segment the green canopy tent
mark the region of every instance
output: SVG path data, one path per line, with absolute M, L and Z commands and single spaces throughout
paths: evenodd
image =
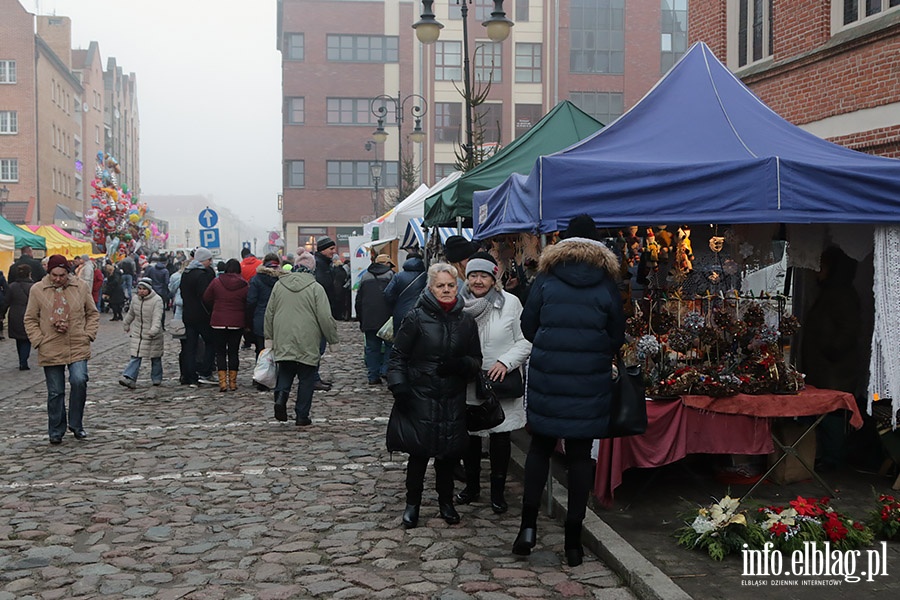
M 529 174 L 539 156 L 553 153 L 566 148 L 590 136 L 602 128 L 603 124 L 582 111 L 566 99 L 558 104 L 530 129 L 503 148 L 495 155 L 464 174 L 453 184 L 425 198 L 424 226 L 437 226 L 454 223 L 458 217 L 471 220 L 473 192 L 495 187 L 501 183 L 512 173 Z
M 11 236 L 15 239 L 15 246 L 17 250 L 25 246 L 29 246 L 37 250 L 46 250 L 46 242 L 44 237 L 31 232 L 26 231 L 1 216 L 0 217 L 0 234 L 5 234 Z

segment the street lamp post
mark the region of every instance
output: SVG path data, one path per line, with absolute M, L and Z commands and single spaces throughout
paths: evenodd
M 407 102 L 412 101 L 409 111 L 414 120 L 414 127 L 412 132 L 409 136 L 410 140 L 417 143 L 424 141 L 425 135 L 422 125 L 422 118 L 427 112 L 427 101 L 420 94 L 411 94 L 401 99 L 399 90 L 396 98 L 385 94 L 377 96 L 370 101 L 370 110 L 377 119 L 377 127 L 372 136 L 376 143 L 383 143 L 387 140 L 388 134 L 384 127 L 385 118 L 388 113 L 387 103 L 393 105 L 398 134 L 398 200 L 404 200 L 403 159 L 403 148 L 402 125 Z
M 190 240 L 189 242 L 190 236 L 190 230 L 186 229 L 184 233 L 185 233 L 185 246 L 186 248 L 190 248 Z
M 460 10 L 462 22 L 463 44 L 463 67 L 465 106 L 466 138 L 463 148 L 465 155 L 466 171 L 470 170 L 475 166 L 472 95 L 471 89 L 468 36 L 468 5 L 472 0 L 457 0 Z M 422 13 L 419 21 L 412 25 L 420 42 L 424 44 L 432 44 L 438 40 L 443 25 L 435 19 L 433 8 L 434 0 L 422 0 Z M 509 36 L 510 30 L 514 23 L 506 17 L 503 7 L 503 0 L 493 0 L 494 6 L 490 19 L 481 23 L 486 27 L 488 37 L 494 42 L 502 42 Z
M 370 163 L 370 174 L 374 184 L 373 197 L 372 195 L 373 207 L 373 219 L 377 219 L 379 216 L 379 209 L 378 205 L 379 201 L 379 184 L 382 174 L 382 163 L 375 161 L 377 162 Z

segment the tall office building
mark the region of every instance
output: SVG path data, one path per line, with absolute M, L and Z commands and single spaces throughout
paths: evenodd
M 418 20 L 422 7 L 420 1 L 398 0 L 343 1 L 325 0 L 278 0 L 277 43 L 283 62 L 283 216 L 285 244 L 290 251 L 324 234 L 336 238 L 342 251 L 347 251 L 346 237 L 396 202 L 400 175 L 414 167 L 416 183 L 431 184 L 453 171 L 466 136 L 463 109 L 463 25 L 458 0 L 437 0 L 433 6 L 437 19 L 445 26 L 436 44 L 424 46 L 416 38 L 411 25 Z M 480 151 L 489 153 L 524 132 L 559 101 L 568 99 L 606 124 L 637 102 L 684 52 L 687 46 L 687 0 L 505 0 L 504 9 L 515 24 L 507 41 L 491 43 L 482 24 L 495 8 L 492 0 L 473 0 L 468 6 L 469 54 L 474 92 L 489 89 L 484 102 L 476 111 L 480 115 L 477 139 Z M 384 105 L 384 144 L 370 143 L 378 122 L 377 107 Z M 374 161 L 384 164 L 377 192 L 369 167 Z M 411 141 L 418 114 L 426 138 L 422 143 Z M 370 101 L 384 94 L 391 100 Z M 414 107 L 427 108 L 423 116 Z

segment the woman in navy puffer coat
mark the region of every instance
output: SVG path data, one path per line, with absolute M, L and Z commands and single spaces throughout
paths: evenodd
M 539 261 L 539 274 L 532 286 L 521 320 L 523 335 L 533 343 L 527 378 L 527 418 L 532 438 L 526 461 L 521 529 L 513 547 L 514 554 L 527 555 L 536 542 L 536 517 L 549 469 L 550 457 L 559 439 L 564 438 L 569 481 L 568 506 L 565 527 L 565 550 L 568 563 L 574 567 L 582 562 L 581 529 L 592 479 L 593 463 L 590 453 L 593 439 L 607 436 L 612 386 L 612 361 L 623 342 L 625 321 L 616 279 L 620 266 L 615 254 L 602 243 L 591 218 L 584 215 L 573 219 L 561 242 L 544 250 Z

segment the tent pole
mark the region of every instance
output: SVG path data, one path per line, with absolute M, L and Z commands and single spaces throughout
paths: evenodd
M 461 216 L 457 216 L 456 219 L 456 223 L 457 235 L 462 235 L 462 227 L 463 219 Z

